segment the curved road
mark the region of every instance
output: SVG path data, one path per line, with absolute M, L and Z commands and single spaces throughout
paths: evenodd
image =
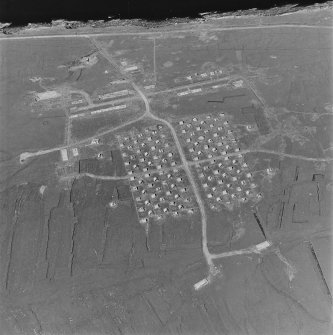
M 175 130 L 171 123 L 154 115 L 151 111 L 149 102 L 147 98 L 143 92 L 137 84 L 126 74 L 96 40 L 92 40 L 92 42 L 96 47 L 104 58 L 109 61 L 111 65 L 119 71 L 124 77 L 128 79 L 131 84 L 133 88 L 143 100 L 145 105 L 145 113 L 142 115 L 165 124 L 169 128 L 171 132 L 181 159 L 184 170 L 192 187 L 199 209 L 201 215 L 202 227 L 202 248 L 205 259 L 209 268 L 210 274 L 214 272 L 214 266 L 211 255 L 209 252 L 207 244 L 207 217 L 203 201 L 200 194 L 199 189 L 196 183 L 193 175 L 187 161 L 181 145 Z
M 170 129 L 182 162 L 183 168 L 185 171 L 194 193 L 199 209 L 201 215 L 202 225 L 202 248 L 205 258 L 210 270 L 213 270 L 214 266 L 211 255 L 208 249 L 207 243 L 207 217 L 203 201 L 201 197 L 200 192 L 187 160 L 175 130 L 171 123 L 165 120 L 158 117 L 151 113 L 150 108 L 149 102 L 144 94 L 136 84 L 132 82 L 133 87 L 142 98 L 145 104 L 146 108 L 145 114 L 150 118 L 160 122 L 166 125 Z

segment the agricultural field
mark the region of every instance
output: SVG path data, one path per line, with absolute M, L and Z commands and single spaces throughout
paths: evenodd
M 333 18 L 332 9 L 322 8 L 269 17 L 239 16 L 147 29 L 134 27 L 76 28 L 70 31 L 57 27 L 0 36 L 0 334 L 194 334 L 265 335 L 282 334 L 329 335 L 332 331 L 332 234 L 333 166 L 332 27 L 327 24 Z

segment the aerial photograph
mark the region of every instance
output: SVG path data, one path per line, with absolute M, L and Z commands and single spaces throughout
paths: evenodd
M 47 24 L 27 24 L 19 28 L 3 22 L 0 27 L 0 335 L 297 335 L 333 335 L 332 301 L 333 151 L 333 3 L 327 2 L 303 7 L 294 6 L 220 14 L 211 12 L 194 19 L 175 18 L 161 22 L 116 19 L 86 22 L 55 20 Z

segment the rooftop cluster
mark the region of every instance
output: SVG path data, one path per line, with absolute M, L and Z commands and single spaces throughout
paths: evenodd
M 175 216 L 179 216 L 183 214 L 190 214 L 195 211 L 192 193 L 190 190 L 189 183 L 183 170 L 178 167 L 181 163 L 179 155 L 176 149 L 170 133 L 166 127 L 162 125 L 157 125 L 147 128 L 141 132 L 134 130 L 123 135 L 118 135 L 118 140 L 122 156 L 127 173 L 130 177 L 130 184 L 139 218 L 141 224 L 147 224 L 150 218 L 160 219 L 169 214 Z
M 194 162 L 199 179 L 208 201 L 209 207 L 213 210 L 219 210 L 224 206 L 230 209 L 241 204 L 250 201 L 258 201 L 263 196 L 257 191 L 258 187 L 253 179 L 253 175 L 243 157 L 236 133 L 232 125 L 231 119 L 222 112 L 217 115 L 199 115 L 179 121 L 176 127 L 187 153 L 189 160 Z
M 179 77 L 174 79 L 175 84 L 176 83 L 182 83 L 188 81 L 193 82 L 218 78 L 218 77 L 226 75 L 230 73 L 231 72 L 231 68 L 220 68 L 222 69 L 217 69 L 205 72 L 197 73 L 199 72 L 192 73 L 185 76 Z
M 231 153 L 236 153 L 240 151 L 240 147 L 235 136 L 235 132 L 230 123 L 230 119 L 223 113 L 221 113 L 216 116 L 208 115 L 201 115 L 179 121 L 176 126 L 178 132 L 188 153 L 188 160 L 197 161 L 204 159 L 209 159 L 218 156 L 225 156 Z
M 244 160 L 243 156 L 241 154 L 231 157 L 227 156 L 221 159 L 213 159 L 210 161 L 196 164 L 196 170 L 210 208 L 213 210 L 220 210 L 224 206 L 230 209 L 241 204 L 250 201 L 258 201 L 262 198 L 262 194 L 258 191 L 258 187 L 253 178 L 253 174 L 249 169 L 248 165 Z
M 174 168 L 167 171 L 160 170 L 162 171 L 151 173 L 147 173 L 142 176 L 131 176 L 130 179 L 131 190 L 134 198 L 139 220 L 141 224 L 147 224 L 150 218 L 161 219 L 169 214 L 176 217 L 186 214 L 193 214 L 196 210 L 191 189 L 183 169 Z
M 175 167 L 181 163 L 179 155 L 174 145 L 172 137 L 165 126 L 161 125 L 158 125 L 144 129 L 146 130 L 140 132 L 133 130 L 128 134 L 118 136 L 118 140 L 126 170 L 129 175 L 140 173 L 148 172 L 152 170 L 161 170 Z

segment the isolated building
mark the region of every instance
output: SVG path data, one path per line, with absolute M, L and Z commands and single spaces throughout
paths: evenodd
M 46 100 L 55 99 L 61 97 L 61 94 L 55 91 L 47 91 L 45 92 L 35 93 L 35 100 L 38 101 L 42 101 Z

